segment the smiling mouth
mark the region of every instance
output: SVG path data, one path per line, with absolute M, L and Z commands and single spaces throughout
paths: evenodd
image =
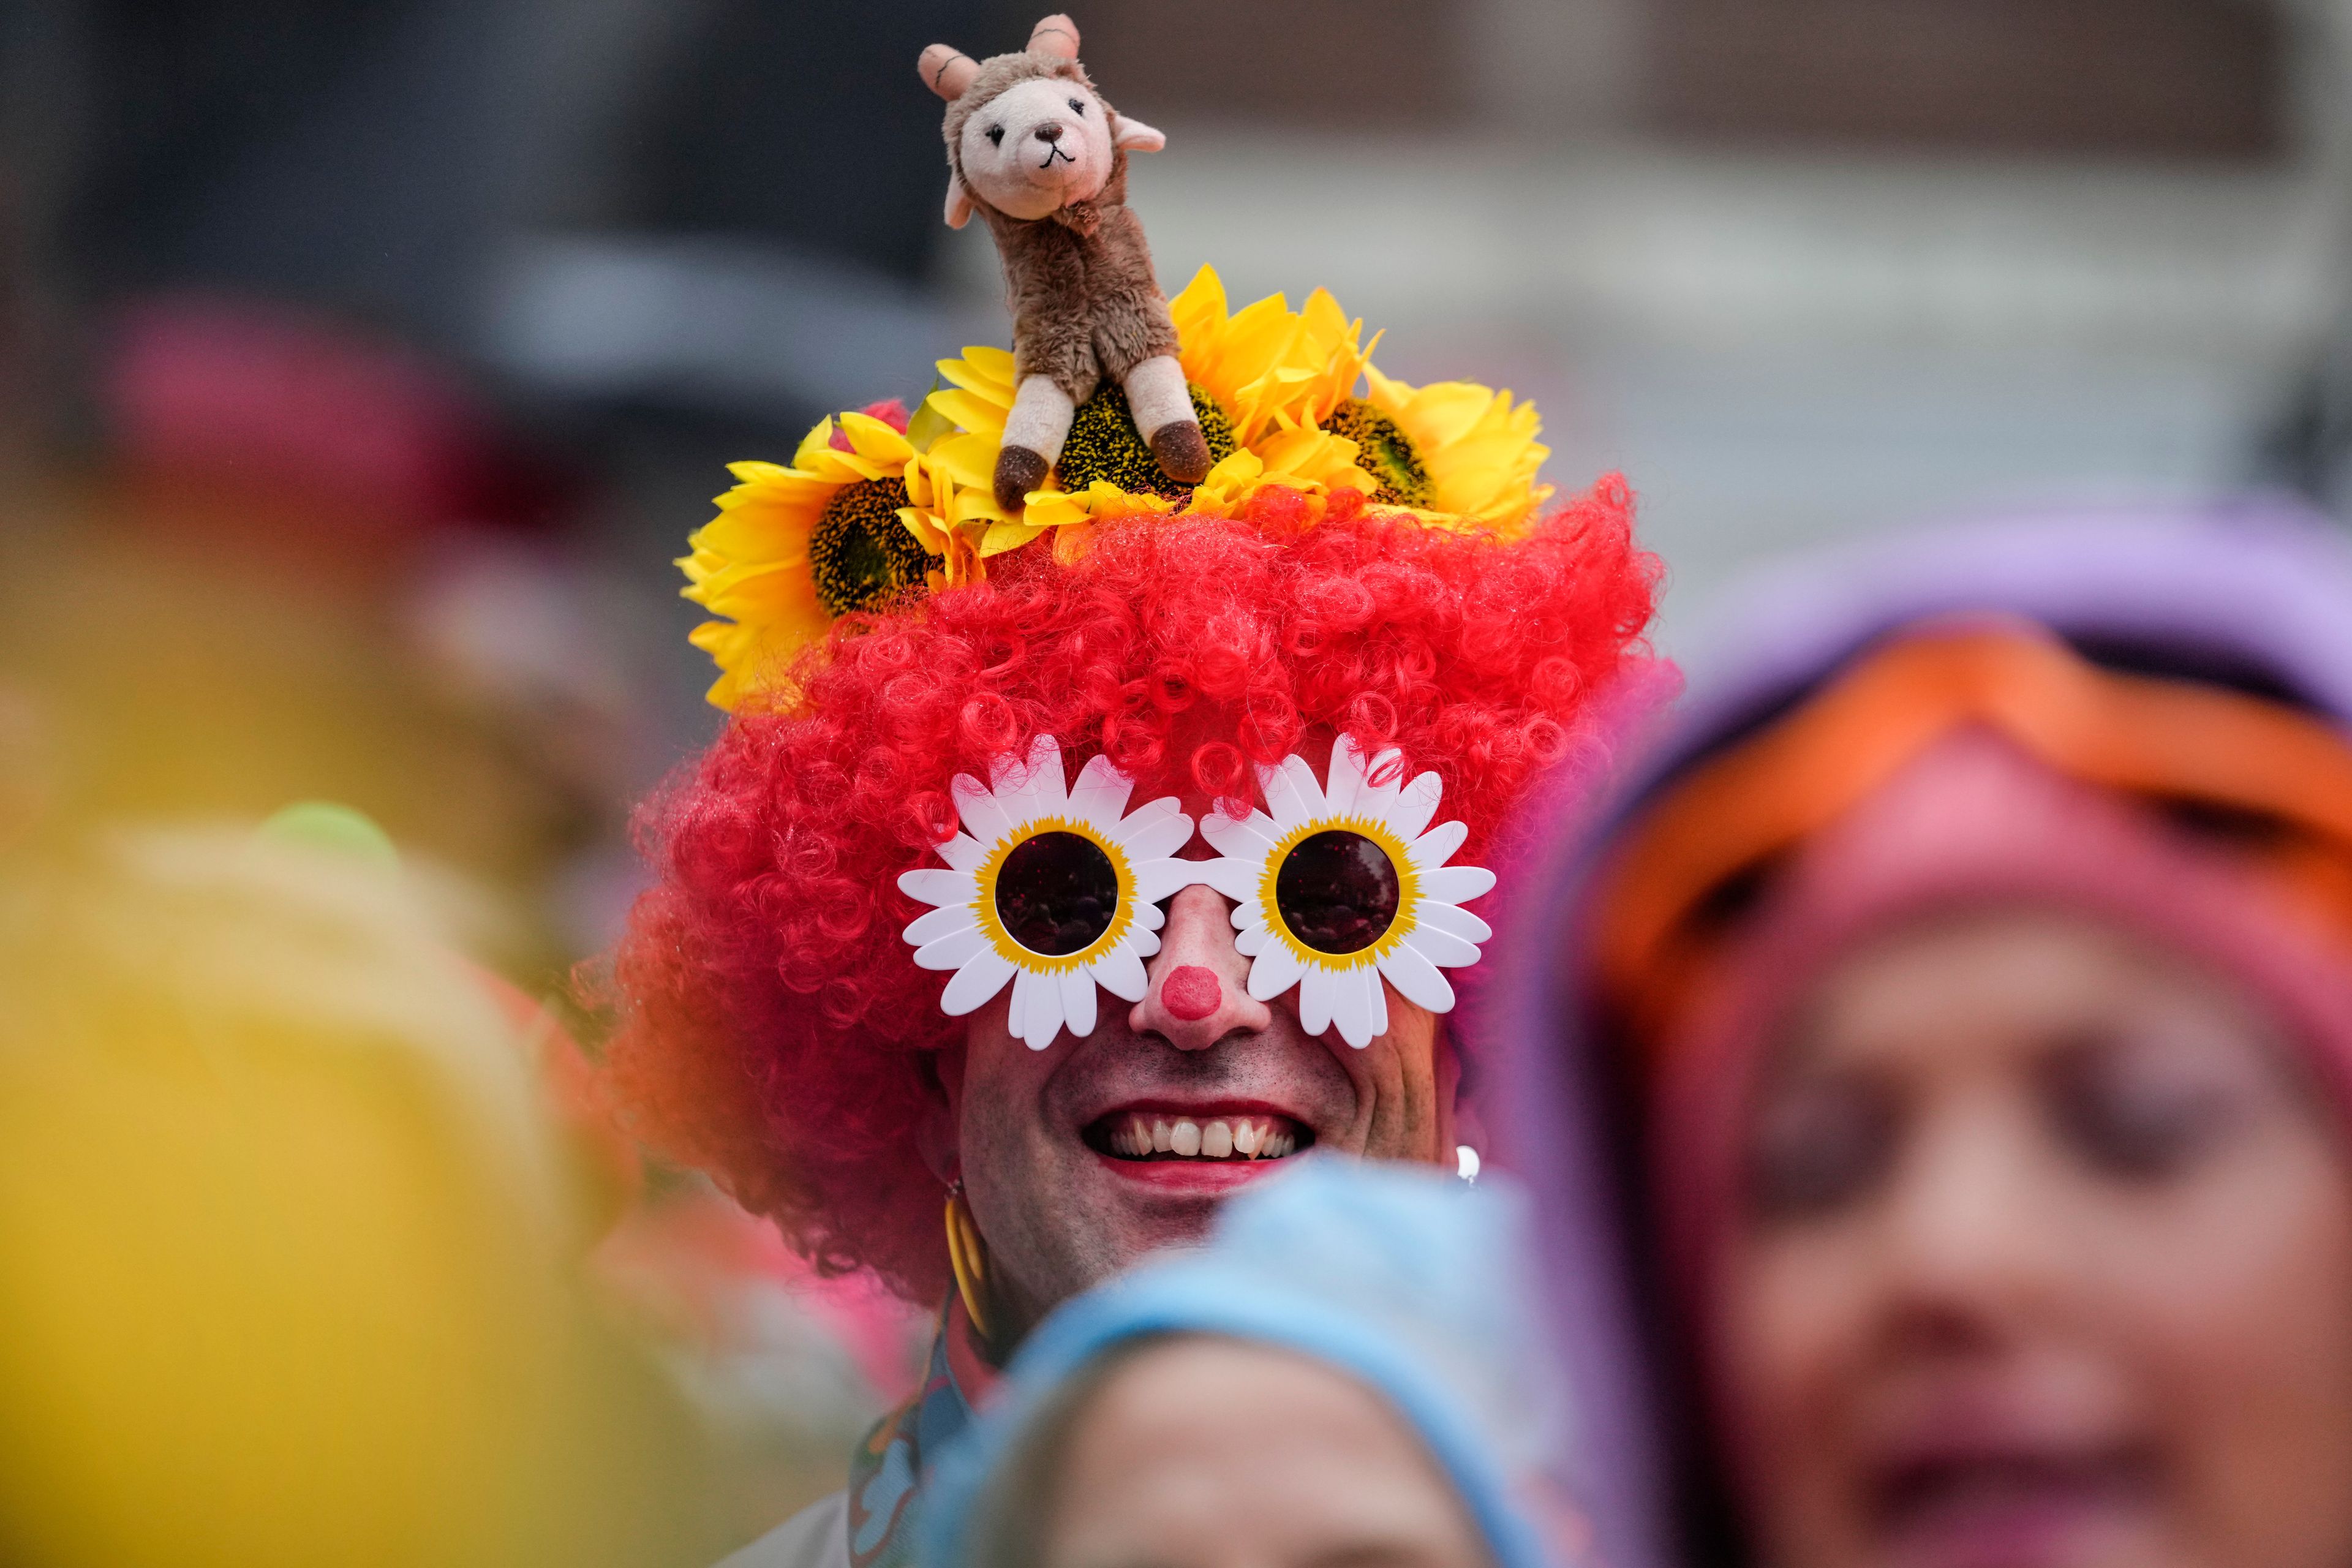
M 2141 1447 L 2128 1445 L 2094 1451 L 2057 1452 L 2020 1449 L 1952 1453 L 1892 1466 L 1876 1479 L 1874 1510 L 1882 1527 L 1897 1535 L 1931 1536 L 2049 1527 L 2126 1510 L 2147 1501 L 2158 1487 L 2156 1456 Z
M 1075 157 L 1055 143 L 1049 145 L 1046 157 L 1036 166 L 1042 170 L 1050 168 L 1057 161 L 1073 163 L 1076 163 Z
M 1246 1163 L 1286 1158 L 1313 1145 L 1314 1133 L 1288 1117 L 1265 1114 L 1199 1115 L 1160 1111 L 1119 1111 L 1099 1118 L 1084 1130 L 1081 1140 L 1097 1153 L 1129 1163 Z

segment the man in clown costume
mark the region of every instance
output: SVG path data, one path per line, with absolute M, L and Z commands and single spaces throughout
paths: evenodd
M 638 902 L 614 967 L 622 1021 L 608 1058 L 614 1089 L 650 1142 L 711 1175 L 823 1268 L 866 1270 L 941 1318 L 924 1386 L 853 1455 L 848 1487 L 730 1561 L 761 1565 L 906 1563 L 926 1468 L 987 1397 L 995 1369 L 1048 1310 L 1163 1246 L 1201 1238 L 1220 1200 L 1310 1149 L 1454 1165 L 1465 1061 L 1446 1031 L 1459 980 L 1480 958 L 1497 828 L 1536 773 L 1592 740 L 1591 694 L 1646 657 L 1656 563 L 1635 547 L 1622 482 L 1549 511 L 1534 408 L 1467 382 L 1410 387 L 1376 369 L 1361 329 L 1319 289 L 1296 312 L 1277 295 L 1234 312 L 1207 268 L 1167 305 L 1212 465 L 1196 486 L 1170 479 L 1111 382 L 1076 405 L 1045 482 L 1008 512 L 994 492 L 1022 380 L 1013 353 L 968 349 L 908 421 L 881 408 L 822 422 L 786 466 L 747 462 L 683 563 L 730 719 L 720 738 L 641 816 L 657 880 Z

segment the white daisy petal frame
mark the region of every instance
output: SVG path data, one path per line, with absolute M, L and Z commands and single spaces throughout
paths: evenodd
M 935 849 L 945 867 L 911 869 L 898 879 L 902 892 L 935 907 L 908 924 L 903 933 L 920 968 L 953 972 L 941 995 L 942 1010 L 960 1017 L 990 1002 L 1011 983 L 1008 1028 L 1033 1050 L 1045 1050 L 1066 1026 L 1075 1037 L 1093 1033 L 1097 1022 L 1097 985 L 1130 1004 L 1143 1000 L 1148 984 L 1143 962 L 1158 953 L 1163 917 L 1157 903 L 1200 879 L 1202 863 L 1174 858 L 1195 829 L 1176 796 L 1160 797 L 1128 812 L 1133 784 L 1102 755 L 1089 759 L 1074 784 L 1066 784 L 1055 738 L 1040 735 L 1025 756 L 1000 760 L 988 784 L 961 773 L 950 784 L 962 827 Z M 996 878 L 1013 849 L 1047 831 L 1075 834 L 1101 849 L 1118 879 L 1118 905 L 1109 927 L 1086 947 L 1067 954 L 1043 954 L 1023 946 L 1005 927 L 996 903 Z
M 1395 750 L 1367 759 L 1350 738 L 1335 742 L 1324 783 L 1319 785 L 1309 764 L 1298 755 L 1257 772 L 1266 807 L 1237 821 L 1216 810 L 1202 821 L 1201 832 L 1221 858 L 1198 864 L 1199 877 L 1237 904 L 1232 915 L 1237 950 L 1252 961 L 1247 990 L 1255 999 L 1268 1001 L 1297 985 L 1301 1026 L 1318 1036 L 1335 1026 L 1347 1045 L 1361 1050 L 1388 1030 L 1390 1020 L 1384 981 L 1403 998 L 1435 1014 L 1451 1011 L 1456 998 L 1442 970 L 1475 964 L 1492 928 L 1459 905 L 1493 889 L 1496 878 L 1486 868 L 1445 864 L 1468 836 L 1459 820 L 1428 826 L 1442 803 L 1442 780 L 1432 771 L 1404 781 Z M 1288 928 L 1276 901 L 1276 876 L 1292 848 L 1310 837 L 1331 830 L 1356 833 L 1381 847 L 1398 877 L 1396 919 L 1373 943 L 1355 952 L 1334 954 L 1309 948 Z M 1376 786 L 1369 781 L 1388 773 L 1399 773 L 1398 781 Z

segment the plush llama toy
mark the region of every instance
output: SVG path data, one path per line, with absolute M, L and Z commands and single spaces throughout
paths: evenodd
M 977 210 L 992 230 L 1006 271 L 1018 385 L 993 476 L 994 499 L 1008 515 L 1017 516 L 1059 458 L 1076 412 L 1107 374 L 1123 388 L 1138 431 L 1168 479 L 1191 485 L 1206 477 L 1212 457 L 1176 356 L 1178 338 L 1140 222 L 1125 205 L 1128 154 L 1164 147 L 1161 132 L 1116 113 L 1098 95 L 1077 59 L 1078 35 L 1069 17 L 1056 14 L 1038 22 L 1024 50 L 978 61 L 942 43 L 926 47 L 918 64 L 925 82 L 948 101 L 943 128 L 950 172 L 945 221 L 961 228 Z

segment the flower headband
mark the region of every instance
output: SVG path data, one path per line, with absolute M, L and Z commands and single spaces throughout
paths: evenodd
M 1235 947 L 1252 961 L 1247 991 L 1262 1002 L 1297 986 L 1301 1026 L 1317 1036 L 1334 1026 L 1351 1047 L 1363 1048 L 1390 1026 L 1382 979 L 1431 1013 L 1449 1012 L 1455 997 L 1441 969 L 1475 964 L 1491 928 L 1459 905 L 1493 889 L 1491 870 L 1445 863 L 1469 833 L 1460 820 L 1429 827 L 1442 800 L 1442 783 L 1434 773 L 1378 785 L 1371 779 L 1402 770 L 1393 750 L 1367 761 L 1351 739 L 1335 742 L 1324 784 L 1298 755 L 1257 773 L 1268 808 L 1237 821 L 1214 811 L 1200 826 L 1217 859 L 1173 859 L 1195 829 L 1171 795 L 1127 811 L 1132 783 L 1098 754 L 1066 790 L 1058 742 L 1040 736 L 1024 759 L 1000 762 L 989 785 L 960 774 L 950 784 L 963 828 L 937 847 L 946 868 L 909 870 L 898 880 L 902 891 L 934 907 L 904 931 L 919 967 L 954 972 L 940 999 L 948 1016 L 969 1015 L 1013 984 L 1007 1027 L 1033 1049 L 1045 1049 L 1064 1026 L 1083 1036 L 1097 1026 L 1096 985 L 1129 1003 L 1142 1001 L 1148 984 L 1142 962 L 1159 952 L 1160 902 L 1197 883 L 1234 900 Z
M 1554 492 L 1538 475 L 1547 455 L 1534 405 L 1465 381 L 1412 385 L 1384 375 L 1370 360 L 1375 346 L 1326 290 L 1316 289 L 1296 311 L 1277 294 L 1234 310 L 1214 268 L 1204 267 L 1169 303 L 1182 372 L 1214 464 L 1197 487 L 1169 481 L 1134 423 L 1126 395 L 1111 377 L 1074 411 L 1067 438 L 1043 487 L 1008 515 L 990 489 L 1020 383 L 1013 353 L 983 346 L 936 363 L 938 380 L 913 414 L 887 405 L 819 422 L 786 463 L 740 462 L 716 517 L 689 540 L 685 595 L 714 614 L 692 636 L 719 668 L 709 700 L 730 710 L 778 687 L 795 655 L 845 613 L 881 614 L 920 595 L 983 582 L 997 557 L 1026 549 L 1073 561 L 1095 523 L 1136 515 L 1234 515 L 1251 498 L 1273 487 L 1298 492 L 1314 519 L 1328 506 L 1370 505 L 1423 517 L 1441 526 L 1520 531 Z

